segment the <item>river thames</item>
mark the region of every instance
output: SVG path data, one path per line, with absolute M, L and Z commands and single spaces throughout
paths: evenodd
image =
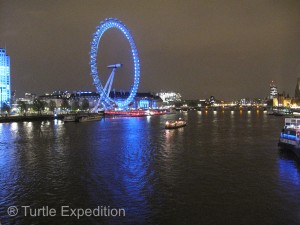
M 12 224 L 186 224 L 300 224 L 300 161 L 291 153 L 278 150 L 277 143 L 280 132 L 284 124 L 284 118 L 271 116 L 261 111 L 212 111 L 204 112 L 191 111 L 172 115 L 132 118 L 106 118 L 96 122 L 80 123 L 64 123 L 60 120 L 45 122 L 0 123 L 0 220 L 3 225 Z M 80 217 L 61 215 L 62 206 L 74 209 L 94 209 L 104 207 L 124 210 L 124 215 L 116 216 L 93 215 Z M 166 120 L 180 117 L 187 121 L 187 127 L 174 130 L 164 130 Z M 25 205 L 33 210 L 46 207 L 56 210 L 56 215 L 25 215 Z M 8 209 L 14 205 L 19 213 L 15 216 L 8 216 Z

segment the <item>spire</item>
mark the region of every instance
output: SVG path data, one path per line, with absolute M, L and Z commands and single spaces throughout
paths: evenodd
M 278 94 L 277 86 L 276 85 L 273 79 L 272 82 L 270 84 L 270 99 L 271 99 L 275 98 Z
M 295 98 L 300 99 L 300 77 L 299 79 L 298 77 L 296 86 L 295 91 Z

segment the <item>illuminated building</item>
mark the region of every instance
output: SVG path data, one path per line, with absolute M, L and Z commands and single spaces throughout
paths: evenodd
M 87 91 L 87 92 L 76 91 L 72 93 L 66 92 L 55 92 L 51 94 L 47 94 L 39 96 L 39 100 L 45 101 L 49 104 L 51 100 L 55 102 L 57 108 L 61 107 L 63 100 L 66 99 L 71 104 L 76 101 L 81 105 L 84 100 L 87 100 L 89 103 L 89 107 L 92 108 L 96 105 L 99 98 L 99 93 Z M 146 109 L 156 109 L 162 107 L 162 102 L 161 98 L 150 93 L 137 93 L 133 100 L 130 104 L 130 109 L 139 109 L 137 108 Z M 123 92 L 111 91 L 109 97 L 115 101 L 124 101 L 124 99 L 127 99 L 131 92 Z
M 177 102 L 181 101 L 181 95 L 180 93 L 170 92 L 159 92 L 161 93 L 157 93 L 157 97 L 158 95 L 162 100 L 164 102 Z
M 156 109 L 161 107 L 163 102 L 161 98 L 150 93 L 137 93 L 137 94 L 134 100 L 133 104 L 133 108 L 150 109 Z
M 278 107 L 290 107 L 292 104 L 292 98 L 290 98 L 288 94 L 286 97 L 284 91 L 282 94 L 278 93 L 276 97 L 273 98 L 273 106 Z
M 272 99 L 276 97 L 277 97 L 278 93 L 277 87 L 274 81 L 272 81 L 270 85 L 270 99 Z
M 32 104 L 36 97 L 36 94 L 30 93 L 25 93 L 25 100 L 26 100 Z
M 216 102 L 216 100 L 214 96 L 211 96 L 209 99 L 209 103 L 210 105 L 214 105 Z
M 17 103 L 16 102 L 16 90 L 12 91 L 11 92 L 11 104 Z
M 0 48 L 0 105 L 2 109 L 4 103 L 8 105 L 10 105 L 11 92 L 10 85 L 10 57 L 6 54 L 6 50 L 4 48 Z
M 150 93 L 136 93 L 136 95 L 134 99 L 129 106 L 133 109 L 156 109 L 161 107 L 162 105 L 162 99 L 158 96 L 156 96 Z M 130 93 L 128 92 L 111 92 L 110 94 L 110 98 L 115 99 L 118 101 L 123 100 L 121 99 L 126 99 Z

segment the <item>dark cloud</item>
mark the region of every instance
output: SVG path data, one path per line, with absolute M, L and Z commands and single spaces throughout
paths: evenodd
M 245 97 L 265 97 L 268 93 L 268 85 L 271 80 L 276 80 L 280 91 L 293 92 L 296 80 L 300 75 L 300 1 L 193 1 L 159 0 L 155 1 L 137 0 L 104 1 L 96 0 L 83 1 L 75 0 L 48 1 L 28 0 L 24 1 L 10 0 L 1 0 L 0 5 L 0 46 L 6 45 L 8 53 L 11 57 L 12 86 L 21 95 L 27 91 L 41 93 L 58 89 L 81 90 L 94 89 L 89 72 L 89 45 L 92 34 L 99 22 L 107 17 L 116 17 L 122 20 L 132 32 L 140 54 L 142 70 L 141 76 L 140 91 L 174 90 L 180 92 L 187 98 L 200 98 L 212 95 L 227 99 Z M 128 57 L 129 46 L 119 33 L 112 30 L 106 33 L 100 44 L 99 59 L 99 67 L 105 80 L 109 72 L 104 65 L 119 62 L 124 63 L 124 68 L 117 73 L 116 82 L 116 89 L 126 89 L 130 87 L 132 69 Z

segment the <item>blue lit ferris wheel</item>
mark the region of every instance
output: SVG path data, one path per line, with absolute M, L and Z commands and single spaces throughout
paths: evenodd
M 93 110 L 97 110 L 101 102 L 104 108 L 110 108 L 117 107 L 121 109 L 126 109 L 133 100 L 137 92 L 138 87 L 139 83 L 140 73 L 140 68 L 138 52 L 134 41 L 132 36 L 126 26 L 119 20 L 115 18 L 108 18 L 101 22 L 100 21 L 100 25 L 96 27 L 96 31 L 93 35 L 93 38 L 91 43 L 90 62 L 92 79 L 97 91 L 100 95 L 99 101 Z M 121 31 L 129 42 L 131 50 L 131 54 L 133 62 L 134 72 L 134 82 L 130 91 L 127 99 L 123 100 L 114 100 L 109 96 L 113 81 L 116 68 L 121 68 L 122 64 L 116 64 L 108 66 L 112 71 L 104 87 L 102 84 L 98 73 L 97 64 L 97 58 L 99 43 L 102 36 L 107 30 L 113 28 L 115 28 Z

